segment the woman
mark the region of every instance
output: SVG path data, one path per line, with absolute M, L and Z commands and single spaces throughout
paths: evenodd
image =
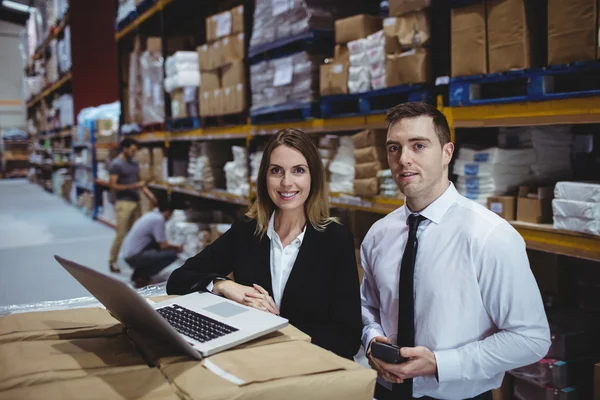
M 294 129 L 283 129 L 267 145 L 260 166 L 257 183 L 257 198 L 244 220 L 233 224 L 230 230 L 172 274 L 167 285 L 168 294 L 184 294 L 201 290 L 209 290 L 239 303 L 286 317 L 291 324 L 311 336 L 313 343 L 351 360 L 359 349 L 362 329 L 359 283 L 352 234 L 329 215 L 329 205 L 323 166 L 316 147 L 305 133 Z M 226 279 L 232 272 L 235 280 Z

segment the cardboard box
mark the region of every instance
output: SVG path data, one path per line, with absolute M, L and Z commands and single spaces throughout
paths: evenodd
M 220 69 L 209 71 L 202 71 L 200 75 L 201 75 L 200 80 L 200 87 L 201 91 L 208 91 L 220 88 L 222 87 Z
M 223 37 L 240 33 L 244 33 L 244 7 L 241 5 L 230 10 L 211 16 L 206 19 L 206 30 L 207 41 L 211 42 Z
M 350 58 L 349 51 L 347 45 L 343 44 L 337 44 L 336 46 L 335 44 L 334 56 L 335 62 L 338 63 L 345 64 L 349 64 Z
M 320 66 L 320 94 L 323 96 L 346 94 L 348 93 L 348 64 L 335 63 L 333 64 L 324 64 Z
M 402 52 L 402 47 L 398 36 L 399 32 L 400 22 L 398 17 L 390 17 L 383 20 L 383 27 L 385 43 L 384 44 L 384 50 L 386 54 L 394 54 Z
M 488 198 L 487 203 L 488 209 L 509 221 L 515 221 L 516 212 L 516 198 L 513 196 L 501 196 L 497 197 L 492 197 Z
M 465 76 L 488 73 L 486 19 L 485 2 L 481 1 L 468 6 L 451 9 L 451 75 L 454 77 L 461 76 Z
M 415 49 L 408 52 L 397 55 L 388 55 L 386 61 L 386 76 L 387 86 L 390 87 L 406 84 L 426 83 L 432 80 L 431 64 L 430 53 L 430 49 Z
M 200 71 L 212 71 L 220 67 L 223 55 L 222 54 L 222 46 L 220 41 L 217 41 L 211 44 L 205 44 L 196 48 L 199 56 L 199 63 Z
M 431 6 L 431 0 L 389 0 L 389 16 L 400 16 L 412 12 L 421 10 L 427 8 Z
M 209 64 L 209 44 L 205 44 L 197 47 L 197 51 L 199 59 L 199 68 L 201 72 L 204 71 L 210 71 Z
M 597 57 L 598 37 L 598 28 L 597 21 L 598 15 L 597 0 L 548 0 L 548 64 L 566 64 L 578 61 L 592 60 Z
M 239 114 L 245 112 L 247 107 L 246 100 L 245 86 L 242 82 L 234 86 L 223 88 L 223 111 L 224 115 L 231 114 Z
M 79 309 L 39 312 L 32 312 L 8 315 L 0 318 L 0 343 L 30 340 L 46 340 L 69 339 L 111 336 L 115 336 L 123 332 L 123 326 L 105 310 L 98 308 L 91 308 L 87 309 Z
M 193 48 L 194 42 L 194 37 L 187 35 L 182 36 L 178 36 L 172 37 L 167 38 L 167 45 L 168 55 L 171 55 L 177 51 L 185 51 Z M 159 37 L 148 37 L 146 41 L 146 51 L 153 52 L 162 53 L 162 39 Z
M 210 90 L 206 91 L 202 91 L 200 95 L 199 108 L 199 114 L 202 118 L 203 117 L 211 116 L 210 104 L 211 104 L 213 90 Z
M 357 164 L 370 162 L 377 161 L 387 161 L 387 152 L 384 146 L 372 146 L 368 147 L 354 150 L 355 161 Z
M 302 341 L 290 341 L 271 345 L 227 351 L 210 357 L 202 364 L 194 361 L 179 362 L 160 366 L 161 371 L 180 391 L 187 394 L 190 398 L 211 400 L 231 398 L 242 398 L 246 400 L 305 399 L 341 400 L 352 399 L 372 400 L 375 385 L 376 373 L 353 362 L 339 357 L 318 347 Z M 211 371 L 224 371 L 221 378 Z
M 223 93 L 223 89 L 216 89 L 212 91 L 212 95 L 211 100 L 209 106 L 210 115 L 215 116 L 219 116 L 224 115 Z
M 239 33 L 239 34 L 227 37 L 220 40 L 221 45 L 221 50 L 219 54 L 219 67 L 224 66 L 237 61 L 244 59 L 246 55 L 245 48 L 245 42 L 243 33 Z
M 386 131 L 382 129 L 380 130 L 367 129 L 352 135 L 352 139 L 355 149 L 358 149 L 375 146 L 384 146 L 386 142 L 387 136 Z
M 537 15 L 534 8 L 536 4 L 529 0 L 487 0 L 488 47 L 489 73 L 503 72 L 513 69 L 521 69 L 538 67 L 542 64 L 539 50 L 540 46 L 540 38 L 535 34 L 538 30 Z
M 184 93 L 184 88 L 179 88 L 174 90 L 174 91 L 170 93 L 171 103 L 171 114 L 172 118 L 183 118 L 187 117 L 186 105 Z
M 70 340 L 50 340 L 13 342 L 0 344 L 0 391 L 63 380 L 111 374 L 140 369 L 149 368 L 126 335 L 120 335 L 111 337 L 74 339 Z
M 245 65 L 243 61 L 236 61 L 226 66 L 221 68 L 222 82 L 222 88 L 235 86 L 238 84 L 245 84 L 245 78 L 246 74 Z
M 397 25 L 397 38 L 403 50 L 427 46 L 430 44 L 431 34 L 431 29 L 428 11 L 424 10 L 409 13 L 398 18 Z
M 162 44 L 161 40 L 163 40 L 159 37 L 148 37 L 146 41 L 146 51 L 151 52 L 156 52 L 161 53 L 162 51 Z
M 364 197 L 368 197 L 368 198 L 376 196 L 378 193 L 378 180 L 375 176 L 374 178 L 360 179 L 354 179 L 354 194 L 358 196 Z
M 336 44 L 345 44 L 355 40 L 364 38 L 382 29 L 382 23 L 381 18 L 364 14 L 361 14 L 347 18 L 335 20 L 335 40 Z
M 109 399 L 122 400 L 130 399 L 149 400 L 179 400 L 176 388 L 170 384 L 157 368 L 146 368 L 127 371 L 120 370 L 101 376 L 88 376 L 77 379 L 70 379 L 8 390 L 0 393 L 0 397 L 7 399 L 50 399 L 73 400 Z
M 534 187 L 520 186 L 517 203 L 517 220 L 520 221 L 535 223 L 552 223 L 552 207 L 551 203 L 554 191 L 552 187 L 542 187 L 536 188 Z
M 375 161 L 366 163 L 356 164 L 355 167 L 355 179 L 359 179 L 376 178 L 379 171 L 389 168 L 387 161 L 378 160 L 380 161 Z
M 594 400 L 600 400 L 600 363 L 599 363 L 595 365 L 594 370 Z

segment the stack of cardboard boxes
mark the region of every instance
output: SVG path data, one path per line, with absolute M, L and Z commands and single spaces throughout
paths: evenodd
M 528 0 L 481 0 L 465 7 L 452 9 L 451 26 L 452 77 L 502 72 L 514 69 L 524 69 L 556 64 L 566 64 L 578 61 L 592 60 L 598 57 L 598 8 L 596 0 L 550 0 L 546 3 Z
M 354 153 L 356 163 L 355 168 L 354 193 L 359 196 L 370 197 L 376 196 L 379 191 L 379 182 L 377 176 L 379 172 L 388 168 L 386 150 L 384 145 L 386 140 L 386 133 L 382 130 L 364 130 L 352 136 L 353 143 L 355 148 Z
M 239 6 L 228 11 L 206 18 L 206 34 L 208 43 L 197 48 L 201 73 L 200 94 L 200 116 L 204 117 L 217 116 L 242 113 L 247 109 L 245 84 L 246 80 L 246 71 L 244 61 L 246 53 L 246 45 L 244 29 L 244 6 Z
M 339 137 L 335 135 L 326 135 L 321 137 L 319 141 L 319 145 L 318 149 L 325 172 L 326 181 L 329 182 L 330 176 L 329 170 L 329 166 L 331 162 L 335 156 L 339 145 Z

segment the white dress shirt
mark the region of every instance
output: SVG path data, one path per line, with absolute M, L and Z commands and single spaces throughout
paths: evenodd
M 440 399 L 460 399 L 471 398 L 501 385 L 505 371 L 536 362 L 545 356 L 550 344 L 549 328 L 538 287 L 529 266 L 524 240 L 509 223 L 484 207 L 461 196 L 452 183 L 444 194 L 419 214 L 427 218 L 418 227 L 418 248 L 414 272 L 415 346 L 424 346 L 433 351 L 437 362 L 439 382 L 434 375 L 414 378 L 413 383 L 413 397 L 429 396 Z M 363 342 L 365 349 L 375 336 L 386 336 L 396 342 L 398 314 L 398 291 L 401 260 L 408 236 L 407 218 L 411 212 L 403 206 L 377 222 L 371 228 L 361 246 L 361 260 L 365 273 L 361 288 L 363 328 Z
M 306 231 L 306 225 L 300 234 L 289 245 L 284 248 L 280 239 L 274 228 L 274 212 L 270 219 L 267 231 L 267 235 L 270 240 L 270 266 L 273 295 L 273 299 L 278 309 L 281 309 L 281 301 L 284 290 L 296 260 Z M 213 281 L 207 286 L 207 290 L 212 292 L 213 286 Z

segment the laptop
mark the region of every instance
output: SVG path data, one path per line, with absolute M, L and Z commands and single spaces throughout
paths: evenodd
M 55 255 L 56 260 L 118 319 L 122 324 L 143 334 L 160 336 L 187 355 L 199 360 L 205 357 L 257 338 L 280 329 L 288 325 L 288 320 L 275 315 L 242 305 L 225 298 L 209 293 L 196 292 L 152 305 L 125 283 L 84 266 Z

